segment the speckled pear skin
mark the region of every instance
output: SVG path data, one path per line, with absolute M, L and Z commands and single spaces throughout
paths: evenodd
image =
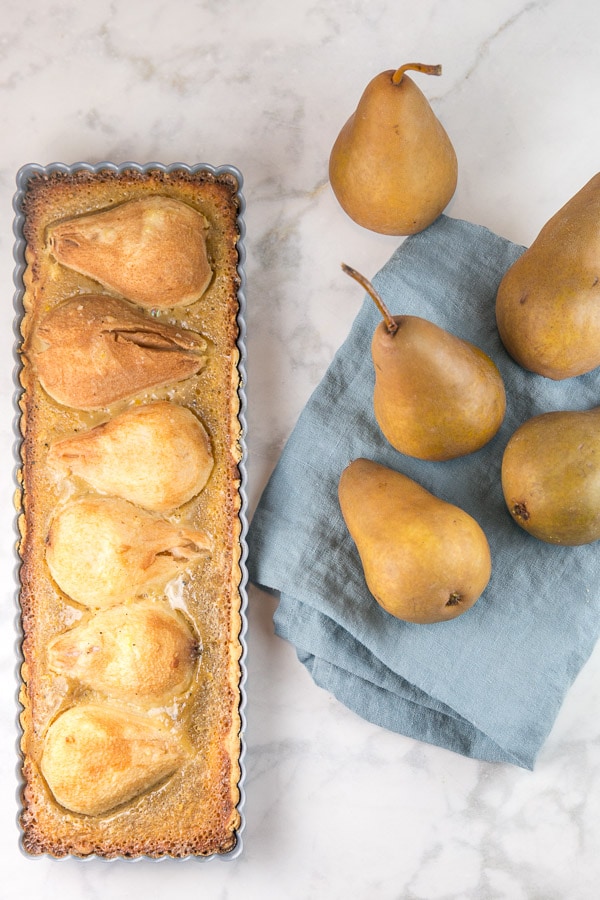
M 208 223 L 204 216 L 185 203 L 165 196 L 152 196 L 128 201 L 119 205 L 51 225 L 47 232 L 48 247 L 58 262 L 97 281 L 105 287 L 146 308 L 166 309 L 179 306 L 187 306 L 199 299 L 207 289 L 213 275 L 206 248 L 206 234 Z
M 555 380 L 576 377 L 600 366 L 600 201 L 600 173 L 598 173 L 546 223 L 533 243 L 507 271 L 499 286 L 496 302 L 496 318 L 501 339 L 508 353 L 525 369 Z
M 342 514 L 359 554 L 367 586 L 376 601 L 390 614 L 405 621 L 422 624 L 440 622 L 455 618 L 473 606 L 483 592 L 491 576 L 491 556 L 487 538 L 478 523 L 463 510 L 436 497 L 415 481 L 396 471 L 370 460 L 360 458 L 351 462 L 341 475 L 338 492 Z
M 533 536 L 548 543 L 570 546 L 586 544 L 600 539 L 600 407 L 582 411 L 552 411 L 538 415 L 523 423 L 511 437 L 503 454 L 501 475 L 504 495 L 509 512 L 517 524 Z
M 410 77 L 404 73 L 399 83 L 393 83 L 394 69 L 378 74 L 367 86 L 355 111 L 342 128 L 332 148 L 329 163 L 329 180 L 334 193 L 345 212 L 358 224 L 375 232 L 392 235 L 409 235 L 423 230 L 439 216 L 449 203 L 456 189 L 458 173 L 457 157 L 447 133 L 435 115 L 426 97 Z
M 397 332 L 390 334 L 382 320 L 373 336 L 371 348 L 375 372 L 375 383 L 373 400 L 375 417 L 386 439 L 400 452 L 419 459 L 442 461 L 472 453 L 487 444 L 498 431 L 505 415 L 506 399 L 502 377 L 495 363 L 478 347 L 451 334 L 428 320 L 413 316 L 396 316 Z

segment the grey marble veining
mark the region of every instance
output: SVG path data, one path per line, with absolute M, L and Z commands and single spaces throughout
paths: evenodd
M 83 863 L 25 859 L 17 847 L 16 761 L 12 474 L 12 200 L 15 173 L 23 163 L 86 160 L 234 163 L 243 173 L 247 206 L 249 495 L 252 509 L 302 408 L 345 336 L 362 301 L 362 292 L 339 268 L 343 260 L 371 277 L 386 261 L 401 240 L 364 231 L 344 216 L 328 185 L 329 149 L 368 81 L 378 72 L 415 59 L 444 65 L 441 78 L 418 78 L 458 151 L 459 186 L 447 214 L 479 223 L 518 243 L 530 244 L 546 220 L 597 171 L 600 122 L 597 115 L 599 20 L 594 0 L 500 0 L 494 2 L 303 0 L 283 5 L 272 0 L 178 0 L 5 3 L 0 18 L 0 119 L 3 151 L 0 160 L 0 263 L 5 299 L 0 307 L 2 354 L 0 437 L 5 463 L 0 481 L 4 541 L 0 545 L 4 600 L 0 606 L 1 898 L 72 900 L 192 897 L 259 900 L 596 900 L 600 876 L 600 653 L 597 649 L 569 693 L 533 772 L 481 763 L 376 728 L 356 717 L 313 684 L 290 647 L 272 635 L 273 599 L 250 590 L 246 813 L 243 856 L 231 863 Z

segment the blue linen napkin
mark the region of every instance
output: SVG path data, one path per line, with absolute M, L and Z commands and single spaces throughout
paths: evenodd
M 372 281 L 393 313 L 420 315 L 481 347 L 498 364 L 507 390 L 507 414 L 501 430 L 485 448 L 464 458 L 441 463 L 415 460 L 396 452 L 382 436 L 372 413 L 373 371 L 369 342 L 380 317 L 371 299 L 366 296 L 348 336 L 302 412 L 260 500 L 249 529 L 249 580 L 280 598 L 274 619 L 276 633 L 291 643 L 316 683 L 364 718 L 385 728 L 482 760 L 508 762 L 531 770 L 567 691 L 592 650 L 600 630 L 600 560 L 598 543 L 569 549 L 548 545 L 526 534 L 512 520 L 503 501 L 500 478 L 502 452 L 513 431 L 530 416 L 553 409 L 585 409 L 599 404 L 600 370 L 559 383 L 522 370 L 504 351 L 495 326 L 495 295 L 503 273 L 525 250 L 480 226 L 443 216 L 425 231 L 406 239 Z M 438 496 L 465 509 L 482 525 L 491 546 L 493 569 L 491 581 L 476 605 L 453 621 L 426 625 L 400 622 L 378 606 L 366 587 L 358 555 L 341 516 L 337 495 L 339 475 L 352 459 L 363 456 L 401 471 Z

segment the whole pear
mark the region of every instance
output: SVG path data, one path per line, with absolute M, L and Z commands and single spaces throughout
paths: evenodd
M 424 460 L 443 461 L 471 453 L 481 448 L 495 436 L 504 418 L 506 406 L 505 388 L 498 367 L 481 349 L 423 318 L 409 315 L 392 316 L 372 284 L 355 270 L 343 264 L 342 268 L 366 288 L 383 315 L 373 335 L 371 349 L 375 372 L 375 383 L 373 401 L 375 418 L 388 442 L 401 453 Z
M 600 406 L 586 411 L 554 411 L 535 416 L 520 426 L 511 437 L 503 453 L 501 476 L 505 500 L 511 516 L 523 529 L 542 541 L 569 546 L 586 544 L 600 539 Z
M 387 70 L 374 77 L 366 88 L 355 111 L 342 128 L 332 148 L 329 163 L 329 179 L 333 191 L 343 209 L 358 224 L 375 232 L 393 235 L 409 235 L 423 230 L 439 216 L 451 200 L 457 186 L 457 160 L 455 151 L 447 134 L 423 93 L 405 72 L 411 69 L 434 75 L 441 75 L 441 67 L 410 62 L 396 70 Z
M 533 243 L 508 270 L 500 283 L 496 303 L 496 317 L 500 336 L 509 354 L 524 368 L 555 380 L 577 376 L 596 368 L 600 362 L 600 178 L 599 172 L 546 223 Z
M 438 498 L 407 476 L 367 459 L 360 458 L 351 462 L 341 475 L 338 491 L 342 514 L 359 553 L 367 586 L 375 599 L 386 611 L 397 618 L 414 623 L 431 623 L 455 618 L 473 605 L 487 586 L 491 573 L 491 557 L 487 538 L 478 523 L 463 510 Z

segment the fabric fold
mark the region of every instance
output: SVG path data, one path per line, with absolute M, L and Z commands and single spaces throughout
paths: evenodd
M 600 567 L 598 545 L 565 548 L 547 545 L 528 535 L 511 520 L 501 495 L 500 470 L 503 449 L 515 428 L 532 415 L 551 409 L 584 409 L 598 404 L 600 372 L 557 383 L 522 370 L 504 351 L 495 326 L 494 300 L 502 275 L 524 249 L 480 226 L 443 216 L 425 231 L 406 239 L 373 280 L 392 313 L 420 315 L 479 346 L 496 361 L 505 382 L 508 412 L 498 435 L 476 454 L 442 463 L 423 462 L 399 454 L 384 440 L 372 413 L 374 376 L 369 345 L 380 314 L 367 296 L 348 335 L 301 414 L 259 502 L 249 529 L 249 573 L 251 582 L 280 596 L 275 616 L 275 631 L 294 646 L 315 682 L 367 720 L 394 731 L 483 760 L 507 762 L 531 769 L 568 689 L 592 651 L 600 630 Z M 407 474 L 438 496 L 470 512 L 486 532 L 492 552 L 492 579 L 474 608 L 450 622 L 422 625 L 400 622 L 379 607 L 366 587 L 358 555 L 341 516 L 337 495 L 338 478 L 348 462 L 362 455 Z

